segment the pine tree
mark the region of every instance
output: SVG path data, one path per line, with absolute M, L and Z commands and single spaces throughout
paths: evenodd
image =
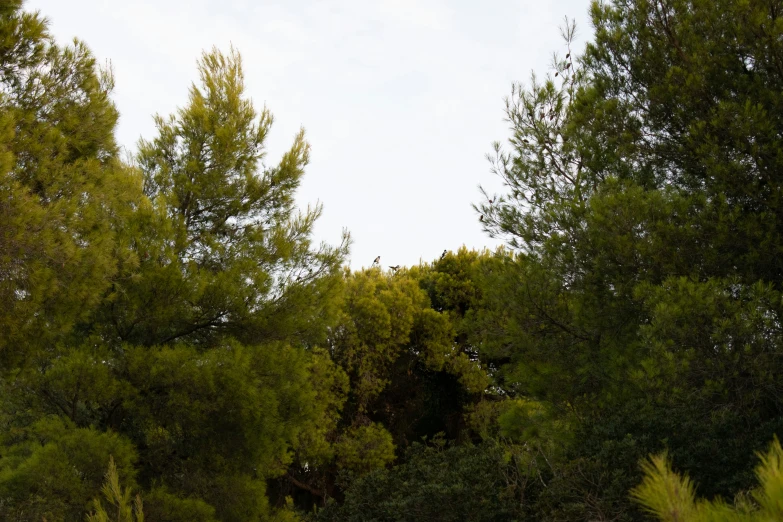
M 62 49 L 53 42 L 40 15 L 21 12 L 21 2 L 2 5 L 2 137 L 1 287 L 0 340 L 2 371 L 0 491 L 4 519 L 80 519 L 100 488 L 97 473 L 113 453 L 123 484 L 143 492 L 147 518 L 174 520 L 266 520 L 273 516 L 266 494 L 266 481 L 285 472 L 295 448 L 307 441 L 320 445 L 342 402 L 343 375 L 320 347 L 337 316 L 348 236 L 336 247 L 311 245 L 310 235 L 321 207 L 298 213 L 293 200 L 309 157 L 309 147 L 301 132 L 277 166 L 265 167 L 263 146 L 273 118 L 266 109 L 258 115 L 244 93 L 239 53 L 206 52 L 199 63 L 201 83 L 191 89 L 189 103 L 172 118 L 157 118 L 158 137 L 141 143 L 133 165 L 119 162 L 113 135 L 117 114 L 109 98 L 111 75 L 100 71 L 83 43 Z M 64 480 L 67 469 L 79 472 L 82 480 Z M 26 490 L 35 475 L 52 477 Z M 82 436 L 86 451 L 77 451 L 71 443 Z
M 725 0 L 716 4 L 687 0 L 626 0 L 591 4 L 595 38 L 581 54 L 570 48 L 572 29 L 566 28 L 566 58 L 555 58 L 553 74 L 526 86 L 515 85 L 506 107 L 513 134 L 507 147 L 497 146 L 494 167 L 508 188 L 477 206 L 486 229 L 516 249 L 514 259 L 500 264 L 486 277 L 483 356 L 494 367 L 497 385 L 528 400 L 542 401 L 567 420 L 575 440 L 553 471 L 554 477 L 538 499 L 541 517 L 633 520 L 639 516 L 626 494 L 638 479 L 637 460 L 668 445 L 674 464 L 694 477 L 702 494 L 731 496 L 750 485 L 749 456 L 783 428 L 779 381 L 772 376 L 780 373 L 781 306 L 780 135 L 780 75 L 775 61 L 780 53 L 779 2 Z
M 267 109 L 258 114 L 244 93 L 241 59 L 236 50 L 226 55 L 214 49 L 199 60 L 200 84 L 191 88 L 188 104 L 170 118 L 157 117 L 158 137 L 140 143 L 137 160 L 149 205 L 133 215 L 130 242 L 141 263 L 129 277 L 117 280 L 96 322 L 96 330 L 111 345 L 122 347 L 118 376 L 129 389 L 111 400 L 123 402 L 110 418 L 96 409 L 100 421 L 123 430 L 142 449 L 144 485 L 155 486 L 146 496 L 149 515 L 185 510 L 184 499 L 197 499 L 213 507 L 217 520 L 260 520 L 270 516 L 265 481 L 283 474 L 292 457 L 291 450 L 307 441 L 317 446 L 341 402 L 341 374 L 317 346 L 325 341 L 327 327 L 335 322 L 342 281 L 342 262 L 347 250 L 347 236 L 336 249 L 325 245 L 313 250 L 309 237 L 321 207 L 298 213 L 293 200 L 310 153 L 302 131 L 276 167 L 264 167 L 264 144 L 273 120 Z
M 129 254 L 123 247 L 112 225 L 140 201 L 140 180 L 120 164 L 113 134 L 118 114 L 109 98 L 113 83 L 110 70 L 99 71 L 87 47 L 77 40 L 69 48 L 55 45 L 47 31 L 45 21 L 38 14 L 21 12 L 21 1 L 4 2 L 0 14 L 0 202 L 0 350 L 5 361 L 19 361 L 29 356 L 33 347 L 58 342 L 99 303 L 120 263 L 128 261 Z
M 346 252 L 347 235 L 336 249 L 324 245 L 313 251 L 309 237 L 322 208 L 318 206 L 298 214 L 293 199 L 309 159 L 309 147 L 302 130 L 276 167 L 263 167 L 265 141 L 274 118 L 266 108 L 258 115 L 249 99 L 245 99 L 241 59 L 236 50 L 227 55 L 215 50 L 204 54 L 198 66 L 202 84 L 191 88 L 188 105 L 169 118 L 155 117 L 159 135 L 152 141 L 141 141 L 137 161 L 144 178 L 144 191 L 151 204 L 150 213 L 140 215 L 133 246 L 142 262 L 140 280 L 116 285 L 110 323 L 117 325 L 113 333 L 118 341 L 149 345 L 189 340 L 206 347 L 227 334 L 244 342 L 255 343 L 286 339 L 311 344 L 323 339 L 323 327 L 335 313 L 328 306 L 339 284 L 340 264 Z M 296 321 L 295 317 L 319 318 L 324 322 Z
M 325 444 L 318 445 L 307 439 L 297 450 L 296 458 L 280 483 L 280 494 L 294 494 L 302 507 L 320 506 L 342 496 L 347 482 L 387 466 L 398 459 L 412 443 L 440 433 L 450 441 L 462 437 L 467 424 L 462 420 L 464 408 L 478 399 L 489 381 L 477 362 L 469 357 L 470 349 L 457 341 L 457 315 L 464 314 L 475 299 L 470 278 L 471 271 L 482 257 L 463 248 L 458 255 L 443 258 L 436 264 L 385 272 L 377 268 L 346 273 L 340 320 L 330 331 L 327 350 L 345 377 L 343 403 L 333 424 L 324 433 Z

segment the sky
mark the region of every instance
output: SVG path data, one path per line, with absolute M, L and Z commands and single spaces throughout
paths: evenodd
M 196 63 L 203 50 L 236 48 L 243 57 L 246 91 L 259 110 L 265 105 L 276 118 L 268 139 L 266 163 L 274 165 L 303 126 L 311 147 L 311 160 L 296 199 L 301 208 L 320 202 L 324 210 L 314 232 L 314 242 L 338 243 L 344 228 L 352 235 L 350 264 L 353 269 L 370 266 L 377 255 L 383 266 L 410 266 L 437 259 L 443 250 L 495 248 L 500 243 L 485 234 L 471 204 L 480 202 L 479 184 L 492 193 L 502 193 L 502 186 L 485 157 L 495 141 L 505 142 L 511 134 L 502 109 L 513 82 L 527 82 L 532 72 L 547 74 L 554 52 L 565 53 L 560 31 L 565 16 L 576 21 L 578 50 L 592 34 L 588 16 L 589 0 L 282 0 L 262 1 L 240 0 L 27 0 L 26 10 L 38 10 L 50 20 L 50 31 L 61 44 L 76 38 L 86 42 L 101 63 L 111 60 L 116 82 L 114 100 L 121 114 L 117 135 L 119 143 L 132 154 L 140 137 L 155 138 L 154 114 L 168 115 L 186 103 L 189 86 L 198 79 Z

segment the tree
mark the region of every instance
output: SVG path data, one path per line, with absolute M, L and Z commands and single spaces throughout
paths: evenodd
M 46 21 L 36 13 L 22 12 L 22 1 L 13 0 L 0 5 L 0 185 L 0 387 L 0 430 L 3 449 L 0 461 L 0 493 L 3 520 L 83 519 L 85 506 L 100 486 L 101 471 L 110 453 L 116 456 L 120 474 L 133 484 L 136 453 L 129 441 L 120 435 L 66 419 L 77 416 L 75 398 L 71 415 L 58 416 L 67 405 L 56 396 L 48 408 L 37 408 L 48 393 L 47 387 L 28 388 L 20 374 L 37 375 L 48 368 L 65 346 L 85 341 L 74 339 L 75 331 L 99 306 L 111 281 L 123 266 L 135 263 L 117 227 L 142 199 L 141 179 L 119 161 L 114 136 L 117 113 L 109 97 L 114 84 L 110 70 L 100 70 L 86 46 L 77 40 L 70 46 L 58 46 L 47 32 Z M 96 364 L 98 382 L 105 373 L 105 367 Z M 72 359 L 62 366 L 77 368 L 79 363 Z M 56 378 L 70 379 L 61 372 Z
M 114 454 L 122 483 L 143 493 L 147 518 L 174 520 L 247 520 L 291 519 L 288 510 L 273 511 L 266 496 L 266 481 L 285 472 L 296 448 L 317 447 L 335 424 L 344 396 L 344 376 L 322 348 L 329 328 L 337 319 L 347 235 L 337 247 L 311 245 L 310 234 L 321 207 L 297 213 L 293 200 L 310 153 L 302 132 L 277 166 L 265 167 L 263 146 L 273 118 L 266 109 L 259 116 L 244 95 L 239 53 L 206 52 L 199 63 L 201 83 L 192 87 L 188 104 L 170 119 L 157 118 L 159 137 L 142 143 L 132 166 L 119 162 L 113 133 L 117 115 L 108 97 L 112 76 L 100 73 L 84 44 L 60 49 L 46 33 L 46 23 L 39 15 L 22 13 L 20 1 L 2 6 L 3 119 L 3 213 L 0 266 L 4 308 L 0 316 L 2 457 L 0 461 L 0 504 L 8 520 L 35 518 L 80 519 L 101 488 L 95 472 Z M 89 443 L 81 453 L 72 447 L 79 436 Z M 30 481 L 35 472 L 50 478 L 33 487 Z M 84 480 L 68 480 L 68 469 L 81 473 Z M 38 434 L 50 422 L 64 427 Z
M 34 349 L 59 342 L 97 306 L 121 263 L 133 263 L 113 225 L 138 204 L 141 194 L 140 179 L 119 162 L 113 133 L 118 114 L 109 98 L 114 83 L 110 70 L 98 70 L 90 51 L 78 40 L 68 47 L 58 46 L 48 34 L 45 21 L 38 14 L 21 12 L 21 0 L 13 0 L 0 7 L 0 113 L 0 216 L 0 353 L 5 363 L 24 361 Z
M 80 520 L 84 518 L 87 506 L 100 490 L 105 472 L 105 464 L 113 455 L 117 474 L 128 487 L 135 487 L 137 453 L 134 447 L 126 438 L 114 433 L 107 433 L 89 428 L 77 428 L 71 423 L 50 415 L 23 429 L 4 430 L 2 441 L 4 449 L 0 464 L 0 515 L 3 520 L 13 521 L 42 520 Z
M 376 470 L 352 484 L 342 505 L 332 504 L 318 512 L 317 520 L 361 521 L 365 520 L 390 521 L 420 520 L 425 521 L 483 521 L 524 520 L 525 510 L 519 495 L 524 492 L 525 473 L 521 463 L 503 452 L 503 448 L 489 444 L 476 446 L 466 445 L 447 447 L 442 439 L 429 446 L 416 443 L 408 449 L 404 462 L 390 469 Z
M 595 38 L 580 56 L 571 55 L 572 27 L 566 27 L 567 56 L 554 59 L 554 74 L 528 86 L 514 85 L 506 110 L 513 134 L 509 148 L 496 147 L 495 167 L 508 189 L 477 207 L 488 232 L 506 238 L 516 255 L 486 275 L 482 355 L 498 367 L 496 383 L 510 394 L 544 402 L 569 422 L 579 443 L 570 446 L 555 467 L 553 482 L 539 501 L 542 517 L 628 519 L 638 517 L 626 494 L 639 479 L 636 460 L 668 446 L 674 463 L 694 476 L 702 494 L 731 496 L 750 486 L 749 455 L 783 427 L 779 387 L 771 375 L 780 373 L 780 249 L 779 110 L 780 82 L 774 59 L 779 53 L 779 3 L 762 1 L 706 3 L 686 0 L 624 0 L 591 5 Z M 715 447 L 725 448 L 716 460 Z
M 441 433 L 449 440 L 462 439 L 468 426 L 464 418 L 465 408 L 476 401 L 489 381 L 466 345 L 464 328 L 455 328 L 475 299 L 471 285 L 471 267 L 478 262 L 479 254 L 462 249 L 458 255 L 445 256 L 437 263 L 387 273 L 375 268 L 346 274 L 340 320 L 330 332 L 328 347 L 331 357 L 347 376 L 346 399 L 337 423 L 326 437 L 328 446 L 316 446 L 321 452 L 301 451 L 280 487 L 280 495 L 293 494 L 301 506 L 322 505 L 330 499 L 339 499 L 353 481 L 400 458 L 411 443 Z
M 301 214 L 295 210 L 294 195 L 309 160 L 309 146 L 301 130 L 277 167 L 263 168 L 264 144 L 274 118 L 266 108 L 258 115 L 249 99 L 245 99 L 241 59 L 236 50 L 227 55 L 215 50 L 204 54 L 198 66 L 202 84 L 191 88 L 188 105 L 169 118 L 155 117 L 159 135 L 151 142 L 141 140 L 137 160 L 144 177 L 144 191 L 150 202 L 150 213 L 138 213 L 133 246 L 142 262 L 141 279 L 115 283 L 110 320 L 116 340 L 149 346 L 183 340 L 207 346 L 228 335 L 242 342 L 255 343 L 289 340 L 310 345 L 323 340 L 325 328 L 335 313 L 332 296 L 339 289 L 340 265 L 347 251 L 348 236 L 335 249 L 322 244 L 319 250 L 311 250 L 310 232 L 321 211 L 320 205 Z M 294 319 L 308 316 L 313 322 Z
M 143 479 L 182 498 L 201 498 L 214 507 L 218 520 L 254 520 L 266 516 L 265 480 L 282 474 L 291 459 L 291 447 L 305 440 L 312 441 L 331 425 L 331 412 L 340 405 L 340 379 L 325 354 L 315 349 L 334 317 L 341 284 L 340 264 L 347 249 L 347 236 L 339 247 L 311 250 L 308 237 L 321 208 L 296 215 L 293 199 L 310 152 L 301 132 L 278 166 L 259 171 L 264 142 L 273 119 L 266 109 L 259 116 L 243 94 L 243 76 L 240 57 L 234 50 L 227 56 L 214 49 L 200 60 L 201 85 L 192 87 L 188 105 L 169 119 L 157 118 L 159 136 L 152 142 L 141 142 L 138 160 L 150 205 L 149 213 L 139 213 L 133 245 L 142 260 L 138 276 L 116 284 L 101 324 L 114 343 L 123 344 L 124 375 L 134 392 L 123 403 L 119 421 L 143 450 Z M 170 497 L 159 495 L 148 498 L 151 504 Z

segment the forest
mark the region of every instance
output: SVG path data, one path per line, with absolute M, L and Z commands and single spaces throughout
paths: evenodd
M 581 49 L 573 48 L 572 24 L 552 68 L 511 87 L 504 106 L 510 134 L 491 148 L 489 168 L 504 182 L 501 194 L 477 193 L 476 215 L 488 236 L 505 241 L 499 250 L 472 251 L 455 245 L 438 259 L 416 266 L 349 270 L 349 233 L 337 244 L 315 244 L 311 236 L 322 208 L 298 209 L 295 200 L 311 149 L 302 131 L 279 159 L 265 155 L 273 114 L 254 106 L 244 90 L 241 54 L 234 49 L 204 51 L 186 104 L 168 116 L 155 116 L 156 134 L 139 142 L 133 156 L 124 157 L 114 137 L 119 114 L 112 100 L 113 72 L 99 66 L 86 44 L 54 42 L 45 15 L 26 10 L 22 0 L 1 0 L 0 5 L 0 519 L 6 521 L 180 522 L 493 521 L 783 521 L 783 257 L 783 0 L 594 0 L 589 10 L 595 36 Z

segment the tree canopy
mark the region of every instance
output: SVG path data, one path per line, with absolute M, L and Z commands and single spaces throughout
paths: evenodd
M 294 200 L 309 161 L 310 146 L 301 130 L 281 158 L 270 159 L 265 148 L 274 121 L 269 108 L 256 108 L 245 91 L 242 59 L 237 49 L 204 51 L 185 105 L 155 119 L 156 131 L 127 159 L 118 154 L 112 68 L 100 68 L 85 43 L 57 44 L 48 31 L 46 19 L 12 0 L 0 4 L 0 518 L 11 521 L 74 520 L 160 521 L 507 520 L 768 520 L 780 515 L 780 437 L 783 432 L 783 181 L 783 110 L 783 3 L 777 0 L 616 0 L 590 4 L 594 37 L 583 50 L 575 48 L 573 23 L 563 27 L 564 47 L 549 72 L 513 86 L 504 106 L 511 137 L 488 156 L 504 188 L 474 205 L 486 232 L 507 242 L 495 251 L 446 250 L 439 259 L 409 267 L 347 269 L 350 236 L 335 234 L 336 245 L 312 243 L 320 205 L 300 210 Z

